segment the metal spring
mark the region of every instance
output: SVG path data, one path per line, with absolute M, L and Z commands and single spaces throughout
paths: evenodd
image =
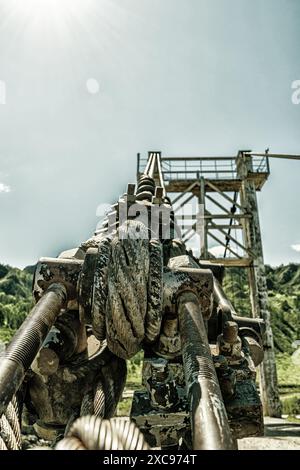
M 114 418 L 110 420 L 104 420 L 95 416 L 85 416 L 75 421 L 70 430 L 68 436 L 57 444 L 56 450 L 77 450 L 81 449 L 92 450 L 145 450 L 150 448 L 145 441 L 143 435 L 133 422 L 126 421 L 119 418 Z
M 138 200 L 147 200 L 151 201 L 153 196 L 155 195 L 155 183 L 154 179 L 146 175 L 144 175 L 140 178 L 137 189 L 136 198 Z

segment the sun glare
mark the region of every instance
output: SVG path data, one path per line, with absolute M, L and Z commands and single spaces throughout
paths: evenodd
M 27 27 L 33 30 L 36 29 L 41 30 L 44 28 L 48 29 L 66 27 L 72 20 L 76 19 L 81 23 L 98 7 L 104 8 L 107 0 L 24 0 L 6 0 L 6 4 L 7 12 L 9 12 L 16 18 L 18 22 L 26 24 Z
M 10 0 L 10 3 L 21 13 L 32 13 L 40 15 L 47 16 L 53 14 L 65 14 L 70 13 L 75 11 L 79 12 L 83 12 L 88 9 L 91 3 L 94 3 L 90 0 Z

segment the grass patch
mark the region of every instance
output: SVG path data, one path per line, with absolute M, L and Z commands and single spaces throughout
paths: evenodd
M 286 418 L 288 422 L 294 423 L 296 424 L 300 424 L 300 419 L 297 418 L 293 416 L 289 416 Z
M 287 414 L 290 417 L 300 414 L 300 394 L 295 394 L 295 395 L 287 397 L 281 397 L 281 399 L 283 410 L 283 414 Z
M 129 416 L 131 408 L 132 400 L 131 398 L 127 398 L 125 399 L 121 399 L 121 400 L 118 404 L 116 414 L 118 417 L 122 417 Z
M 282 354 L 278 354 L 276 357 L 277 368 L 280 397 L 282 405 L 283 410 L 283 414 L 288 414 L 290 419 L 297 419 L 293 416 L 300 414 L 300 366 L 297 361 L 293 361 L 293 357 L 286 353 Z
M 293 362 L 292 358 L 289 354 L 286 353 L 282 354 L 277 354 L 276 359 L 278 377 L 279 389 L 281 395 L 294 393 L 299 392 L 300 394 L 300 365 Z
M 15 330 L 10 328 L 1 327 L 0 330 L 0 342 L 2 342 L 6 344 L 9 343 L 15 333 Z
M 142 351 L 135 355 L 130 361 L 127 361 L 127 379 L 125 389 L 125 397 L 121 399 L 117 407 L 117 416 L 129 416 L 131 408 L 132 401 L 132 397 L 128 397 L 129 394 L 133 394 L 135 390 L 139 390 L 143 388 L 142 383 L 142 371 L 143 355 Z

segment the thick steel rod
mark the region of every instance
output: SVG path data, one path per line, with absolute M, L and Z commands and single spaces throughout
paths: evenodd
M 236 449 L 236 442 L 232 435 L 229 425 L 225 407 L 211 355 L 205 327 L 198 299 L 194 293 L 190 292 L 185 292 L 180 295 L 178 306 L 180 331 L 182 346 L 183 365 L 184 369 L 190 410 L 193 450 L 223 450 Z
M 7 349 L 0 357 L 0 416 L 5 412 L 7 406 L 19 388 L 24 378 L 26 372 L 30 367 L 45 339 L 50 329 L 53 325 L 61 309 L 66 301 L 67 295 L 65 287 L 61 284 L 52 284 L 34 307 L 13 338 Z
M 300 160 L 300 155 L 286 154 L 280 154 L 264 153 L 246 152 L 245 155 L 261 157 L 268 157 L 281 159 Z
M 238 316 L 236 311 L 229 299 L 227 298 L 221 285 L 218 280 L 214 277 L 214 301 L 219 306 L 217 307 L 223 311 L 224 321 L 230 320 L 234 321 L 238 323 L 239 328 L 253 328 L 260 337 L 264 337 L 265 333 L 265 323 L 263 319 L 259 318 L 250 318 L 246 317 Z

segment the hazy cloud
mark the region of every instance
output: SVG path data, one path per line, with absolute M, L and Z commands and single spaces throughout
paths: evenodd
M 295 245 L 291 245 L 291 247 L 294 251 L 299 252 L 300 252 L 300 244 L 293 244 Z
M 7 193 L 11 192 L 11 190 L 10 186 L 6 185 L 2 183 L 0 183 L 0 193 Z
M 224 246 L 220 245 L 218 246 L 216 246 L 209 249 L 209 251 L 213 256 L 218 257 L 222 257 L 224 254 L 225 249 Z

